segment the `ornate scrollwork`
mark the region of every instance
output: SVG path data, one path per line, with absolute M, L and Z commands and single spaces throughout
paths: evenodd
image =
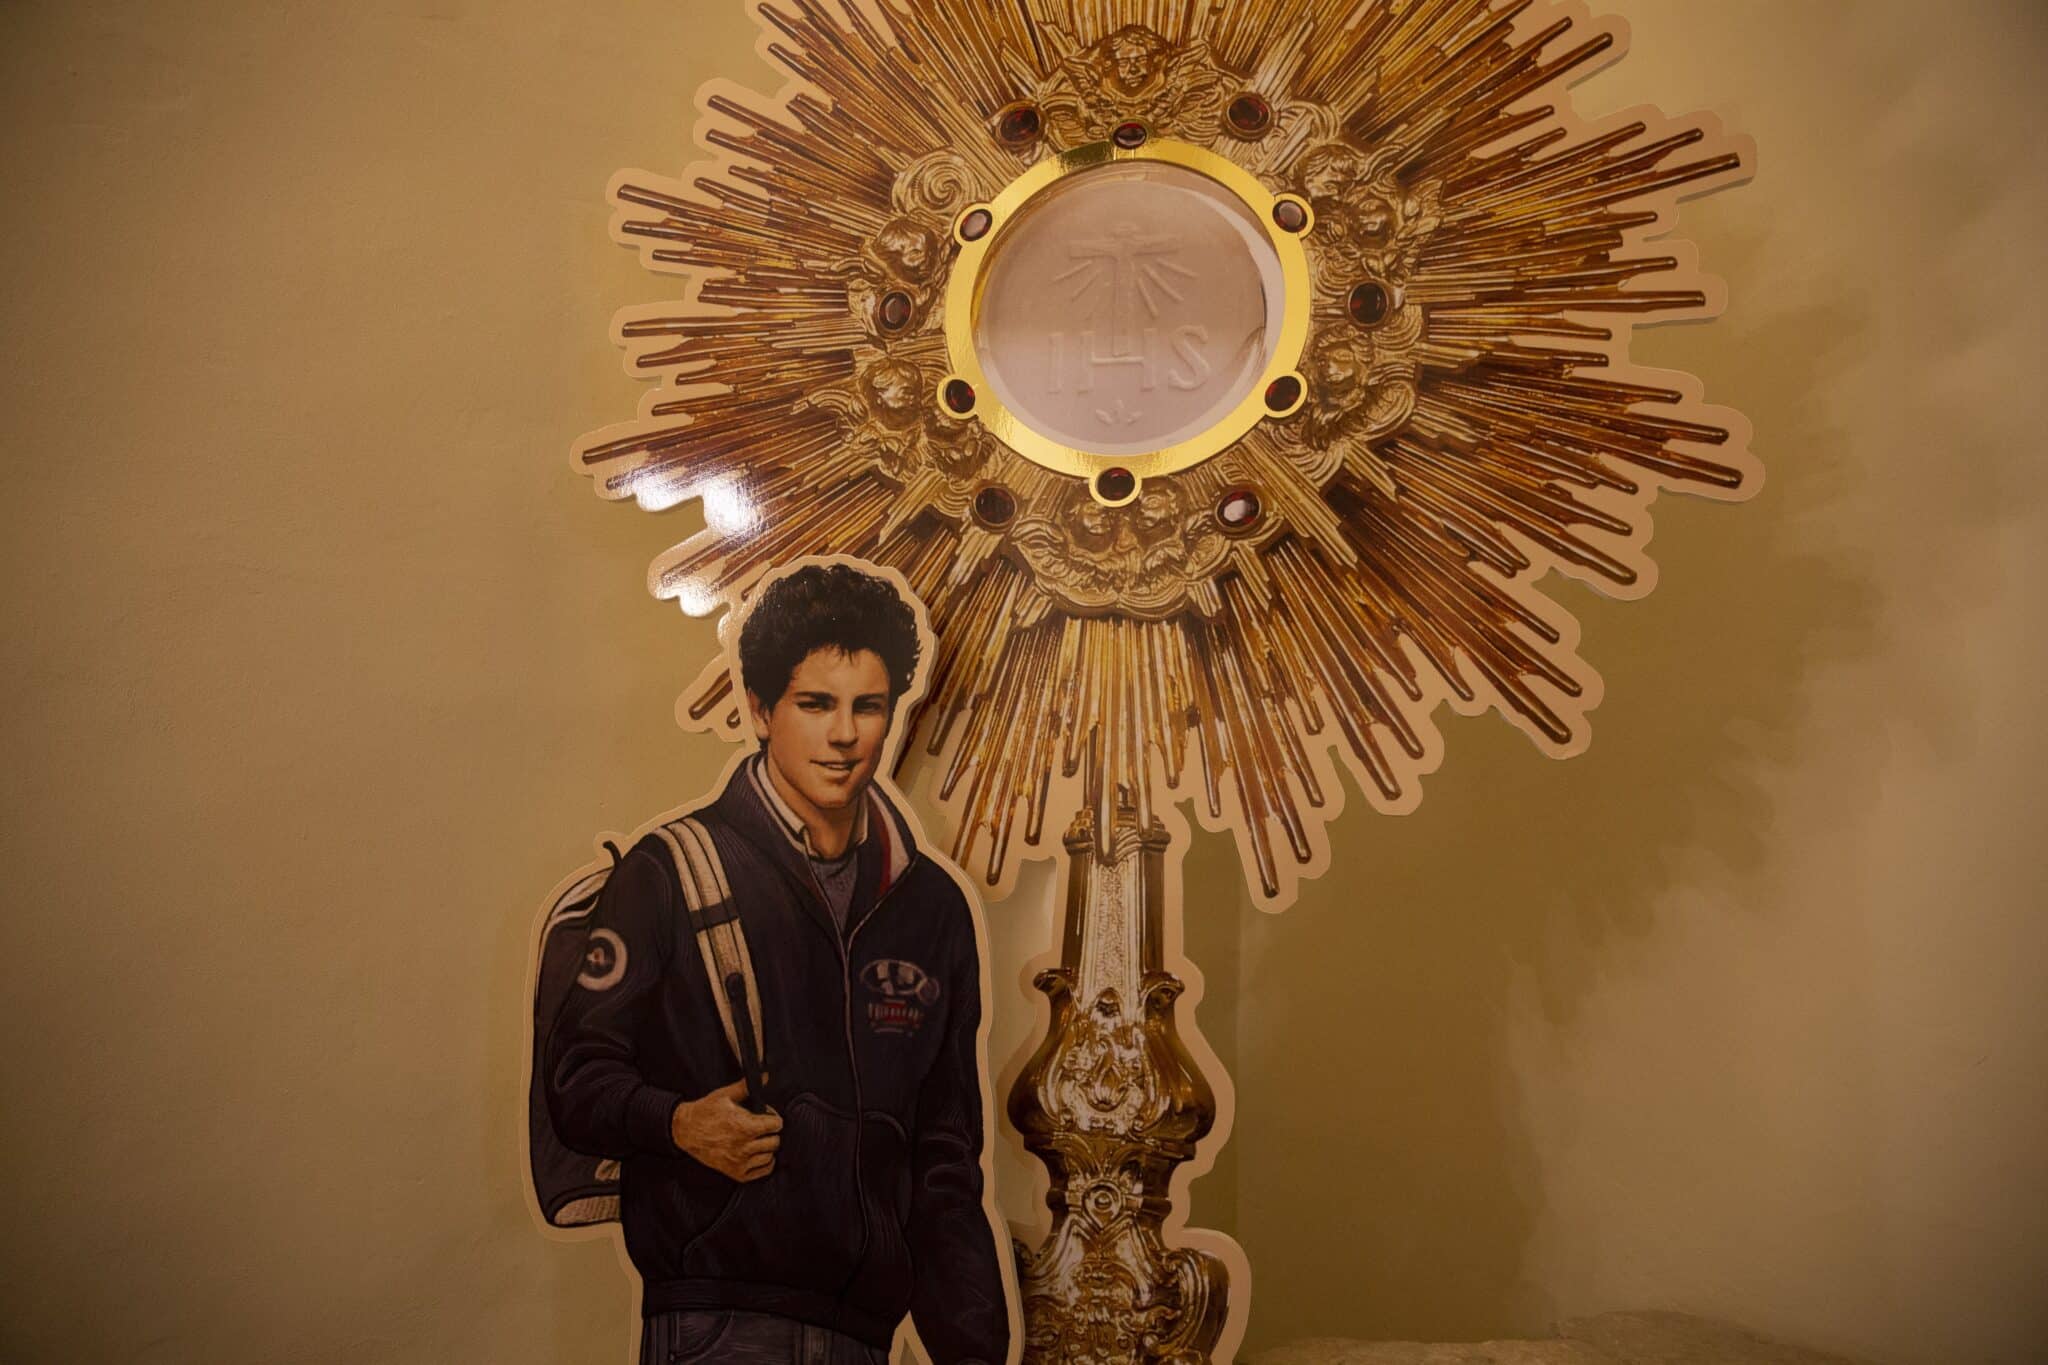
M 849 308 L 876 339 L 918 328 L 943 288 L 946 240 L 940 228 L 914 217 L 901 216 L 890 219 L 863 247 L 860 257 L 845 264 Z M 893 324 L 885 320 L 883 300 L 894 291 L 903 293 L 911 305 L 904 319 Z
M 1347 463 L 1391 495 L 1391 472 L 1368 443 L 1401 427 L 1413 413 L 1417 395 L 1418 369 L 1415 353 L 1421 334 L 1419 309 L 1407 308 L 1395 322 L 1376 332 L 1362 332 L 1339 323 L 1326 325 L 1313 340 L 1303 366 L 1310 399 L 1296 419 L 1275 427 L 1280 446 L 1311 483 L 1323 484 Z
M 1150 481 L 1132 504 L 1112 508 L 1096 503 L 1077 483 L 1047 511 L 1019 519 L 1010 543 L 1046 593 L 1071 610 L 1084 613 L 1115 609 L 1125 614 L 1156 619 L 1172 613 L 1191 601 L 1208 612 L 1220 606 L 1212 580 L 1231 548 L 1206 508 L 1190 508 L 1178 486 L 1171 480 Z
M 981 193 L 973 167 L 965 158 L 954 152 L 942 151 L 926 155 L 910 163 L 897 177 L 892 187 L 892 202 L 897 212 L 922 216 L 945 224 Z
M 1051 1173 L 1052 1233 L 1038 1249 L 1018 1248 L 1026 1327 L 1025 1360 L 1093 1365 L 1197 1365 L 1208 1360 L 1227 1316 L 1228 1284 L 1222 1263 L 1202 1251 L 1168 1246 L 1161 1230 L 1173 1168 L 1190 1157 L 1214 1121 L 1214 1101 L 1175 1031 L 1174 1008 L 1183 984 L 1160 966 L 1159 901 L 1164 830 L 1139 828 L 1133 811 L 1121 808 L 1108 858 L 1096 853 L 1092 818 L 1084 813 L 1066 835 L 1072 864 L 1067 913 L 1079 920 L 1059 967 L 1040 973 L 1036 984 L 1052 1001 L 1052 1028 L 1010 1094 L 1010 1116 Z
M 1300 428 L 1308 445 L 1326 450 L 1345 438 L 1378 436 L 1399 426 L 1413 410 L 1415 370 L 1412 358 L 1376 344 L 1373 338 L 1330 330 L 1317 337 L 1306 366 L 1312 395 Z
M 1107 989 L 1079 1019 L 1066 1040 L 1054 1065 L 1054 1084 L 1064 1110 L 1080 1128 L 1102 1128 L 1140 1124 L 1156 1119 L 1159 1097 L 1147 1064 L 1141 1021 L 1125 1015 L 1116 989 Z
M 952 258 L 950 221 L 978 192 L 971 166 L 955 152 L 937 152 L 911 163 L 895 178 L 889 215 L 862 245 L 858 257 L 838 263 L 838 273 L 847 280 L 848 308 L 863 325 L 873 344 L 857 349 L 854 377 L 803 397 L 795 407 L 828 411 L 840 421 L 847 453 L 873 465 L 899 486 L 920 486 L 940 512 L 957 520 L 966 514 L 974 483 L 991 456 L 994 444 L 979 424 L 955 420 L 929 399 L 936 374 L 918 360 L 915 339 L 943 294 Z
M 939 509 L 955 517 L 965 514 L 973 484 L 992 453 L 992 440 L 978 423 L 953 420 L 927 398 L 936 376 L 912 359 L 874 352 L 849 380 L 820 389 L 800 404 L 830 412 L 840 421 L 848 454 L 871 463 L 898 484 L 907 484 L 924 475 L 935 476 L 942 486 L 938 500 Z
M 1230 86 L 1230 76 L 1213 60 L 1206 42 L 1175 45 L 1150 28 L 1129 24 L 1061 60 L 1057 72 L 1039 88 L 1037 97 L 1054 143 L 1067 149 L 1106 139 L 1121 122 L 1138 121 L 1159 132 L 1203 143 L 1213 140 Z
M 892 215 L 863 244 L 858 257 L 838 263 L 839 272 L 847 278 L 848 309 L 861 320 L 869 335 L 884 344 L 891 335 L 910 335 L 922 330 L 933 303 L 943 295 L 951 258 L 950 223 L 976 192 L 973 171 L 963 158 L 949 151 L 927 155 L 902 170 L 892 188 Z M 909 312 L 899 320 L 885 318 L 884 299 L 898 291 L 909 300 Z
M 1294 162 L 1290 173 L 1296 189 L 1311 203 L 1316 215 L 1313 254 L 1319 287 L 1333 293 L 1347 292 L 1360 278 L 1375 278 L 1397 285 L 1411 278 L 1421 249 L 1441 222 L 1441 189 L 1434 183 L 1405 184 L 1398 171 L 1409 155 L 1400 145 L 1386 145 L 1369 153 L 1343 141 L 1331 141 L 1309 148 Z
M 1368 152 L 1335 138 L 1311 146 L 1296 159 L 1284 178 L 1313 205 L 1317 221 L 1309 252 L 1319 298 L 1316 330 L 1303 364 L 1310 398 L 1298 419 L 1281 425 L 1275 435 L 1299 471 L 1319 485 L 1347 466 L 1390 494 L 1394 491 L 1391 472 L 1368 443 L 1406 424 L 1416 405 L 1424 314 L 1402 294 L 1424 247 L 1441 222 L 1441 191 L 1434 183 L 1407 184 L 1398 173 L 1408 154 L 1396 144 Z M 1353 315 L 1352 295 L 1360 289 L 1371 291 L 1364 318 Z

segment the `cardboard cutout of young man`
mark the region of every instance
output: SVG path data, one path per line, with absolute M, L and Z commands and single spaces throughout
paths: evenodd
M 642 1365 L 703 1361 L 864 1365 L 885 1361 L 906 1315 L 935 1365 L 997 1364 L 1013 1357 L 1014 1294 L 987 1185 L 988 1083 L 981 1012 L 986 970 L 978 912 L 952 867 L 924 847 L 900 800 L 883 780 L 932 647 L 914 600 L 893 576 L 853 561 L 807 561 L 759 586 L 736 633 L 736 674 L 758 750 L 734 762 L 709 800 L 656 823 L 609 869 L 593 869 L 566 886 L 546 918 L 537 970 L 531 1139 L 539 1212 L 557 1228 L 619 1217 L 628 1258 L 642 1280 Z

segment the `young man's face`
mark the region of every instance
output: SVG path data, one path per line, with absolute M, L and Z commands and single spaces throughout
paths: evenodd
M 782 697 L 770 708 L 764 708 L 756 695 L 747 694 L 756 735 L 765 740 L 769 760 L 790 788 L 820 812 L 846 808 L 868 787 L 878 765 L 893 715 L 888 670 L 877 652 L 864 649 L 848 654 L 833 648 L 812 650 L 797 666 Z

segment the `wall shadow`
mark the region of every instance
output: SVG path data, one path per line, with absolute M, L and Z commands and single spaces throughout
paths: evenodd
M 1766 864 L 1773 818 L 1755 775 L 1796 761 L 1811 706 L 1803 680 L 1828 663 L 1870 653 L 1878 630 L 1870 564 L 1856 552 L 1817 543 L 1804 529 L 1838 500 L 1851 458 L 1843 428 L 1795 396 L 1818 389 L 1824 375 L 1859 363 L 1865 319 L 1836 307 L 1786 310 L 1749 325 L 1686 329 L 1681 346 L 1644 336 L 1636 352 L 1710 376 L 1709 396 L 1750 416 L 1769 475 L 1755 502 L 1723 507 L 1667 496 L 1656 505 L 1660 588 L 1642 603 L 1622 604 L 1553 579 L 1548 587 L 1584 624 L 1582 652 L 1607 682 L 1589 751 L 1566 764 L 1545 763 L 1504 723 L 1444 716 L 1447 757 L 1415 815 L 1376 820 L 1352 794 L 1331 871 L 1276 918 L 1245 911 L 1239 1032 L 1238 1227 L 1258 1277 L 1248 1350 L 1311 1336 L 1465 1341 L 1544 1332 L 1554 1320 L 1550 1298 L 1525 1272 L 1526 1247 L 1542 1211 L 1541 1184 L 1507 1045 L 1511 998 L 1532 988 L 1551 1021 L 1567 1023 L 1625 946 L 1656 931 L 1652 906 L 1692 860 L 1708 857 L 1742 880 Z M 1760 244 L 1726 231 L 1715 236 L 1717 265 L 1738 278 Z

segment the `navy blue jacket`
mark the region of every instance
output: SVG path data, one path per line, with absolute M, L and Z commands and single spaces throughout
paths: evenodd
M 983 1106 L 978 1055 L 980 962 L 970 908 L 950 873 L 916 849 L 901 814 L 872 787 L 864 799 L 855 894 L 842 931 L 820 897 L 799 825 L 766 785 L 758 754 L 739 767 L 715 803 L 693 814 L 713 837 L 747 940 L 760 995 L 768 1101 L 784 1121 L 775 1170 L 760 1180 L 738 1184 L 675 1148 L 669 1124 L 676 1105 L 740 1079 L 690 926 L 672 855 L 656 835 L 640 840 L 611 874 L 588 925 L 607 970 L 579 978 L 549 1030 L 545 1054 L 547 1104 L 561 1138 L 573 1149 L 620 1160 L 620 1214 L 629 1255 L 644 1282 L 643 1313 L 725 1308 L 773 1313 L 829 1327 L 885 1348 L 907 1311 L 937 1365 L 1005 1360 L 1009 1333 L 995 1234 L 983 1205 Z

